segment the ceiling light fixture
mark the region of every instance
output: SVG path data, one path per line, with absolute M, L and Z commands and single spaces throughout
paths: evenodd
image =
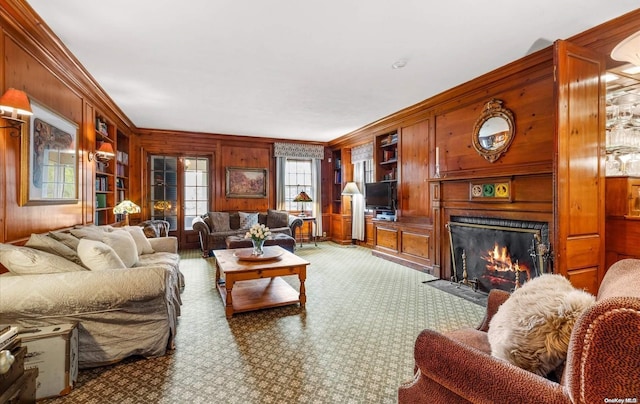
M 400 59 L 391 65 L 392 69 L 400 69 L 405 67 L 407 63 L 407 60 L 405 59 Z
M 640 30 L 622 41 L 612 50 L 611 54 L 611 58 L 618 61 L 624 61 L 629 62 L 637 66 L 640 66 Z

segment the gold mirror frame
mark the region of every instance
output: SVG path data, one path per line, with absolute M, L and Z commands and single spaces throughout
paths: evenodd
M 513 114 L 510 110 L 502 107 L 503 101 L 498 99 L 492 99 L 485 104 L 481 115 L 475 122 L 472 135 L 473 146 L 480 155 L 488 161 L 492 163 L 499 159 L 502 154 L 506 152 L 513 140 L 515 134 L 514 127 L 515 126 Z

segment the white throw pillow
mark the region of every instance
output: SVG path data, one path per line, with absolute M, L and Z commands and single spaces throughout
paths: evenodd
M 240 229 L 249 229 L 254 225 L 258 223 L 258 213 L 253 213 L 239 212 L 240 224 Z
M 113 249 L 117 254 L 125 265 L 129 268 L 135 265 L 138 260 L 138 251 L 134 240 L 130 233 L 124 230 L 116 230 L 114 231 L 103 235 L 102 241 Z
M 142 228 L 138 226 L 125 226 L 124 228 L 133 238 L 137 248 L 138 255 L 147 254 L 151 254 L 155 252 L 153 249 Z
M 570 336 L 575 322 L 583 312 L 595 303 L 595 297 L 585 291 L 574 288 L 566 278 L 560 275 L 544 274 L 527 282 L 513 293 L 499 308 L 489 324 L 488 338 L 493 356 L 503 359 L 517 366 L 542 376 L 545 376 L 562 364 L 566 358 Z
M 62 257 L 46 252 L 26 247 L 21 247 L 8 244 L 0 244 L 0 263 L 12 273 L 19 275 L 41 274 L 80 271 L 86 269 Z
M 109 246 L 102 242 L 89 239 L 81 239 L 78 246 L 78 254 L 84 265 L 91 270 L 103 270 L 121 268 L 127 268 L 114 250 Z

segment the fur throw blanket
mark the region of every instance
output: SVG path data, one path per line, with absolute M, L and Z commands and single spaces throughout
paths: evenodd
M 529 281 L 515 291 L 500 307 L 490 322 L 488 333 L 488 338 L 493 356 L 503 359 L 517 366 L 542 376 L 545 376 L 562 364 L 566 358 L 570 336 L 576 320 L 584 311 L 595 303 L 595 297 L 587 292 L 574 288 L 566 278 L 560 275 L 544 274 Z

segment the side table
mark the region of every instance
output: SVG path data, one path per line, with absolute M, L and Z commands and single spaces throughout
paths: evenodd
M 299 216 L 299 217 L 303 222 L 303 227 L 305 223 L 308 223 L 308 235 L 309 241 L 313 240 L 315 246 L 317 247 L 317 240 L 313 229 L 315 224 L 316 228 L 317 226 L 317 222 L 315 217 L 305 216 Z M 302 235 L 302 231 L 300 231 L 299 247 L 302 247 L 302 243 L 303 239 Z

